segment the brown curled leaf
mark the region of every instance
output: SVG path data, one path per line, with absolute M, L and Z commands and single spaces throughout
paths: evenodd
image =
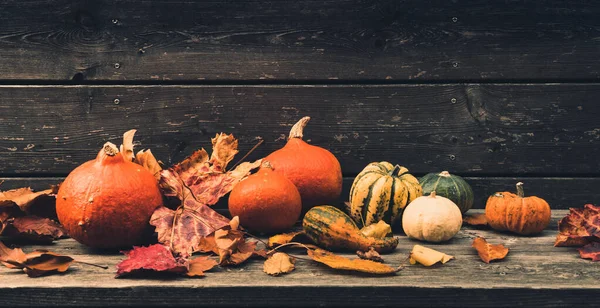
M 310 250 L 310 248 L 307 252 L 309 257 L 315 261 L 326 265 L 334 269 L 363 272 L 366 273 L 381 275 L 387 275 L 396 273 L 398 270 L 387 265 L 369 260 L 355 259 L 350 259 L 334 254 L 331 252 L 321 249 Z
M 431 266 L 437 263 L 444 264 L 453 259 L 454 257 L 438 251 L 419 245 L 415 245 L 412 250 L 410 254 L 410 263 L 414 265 L 414 264 L 419 263 L 425 266 Z
M 476 249 L 482 261 L 489 264 L 493 260 L 501 260 L 505 258 L 509 251 L 509 249 L 500 244 L 496 245 L 489 244 L 486 239 L 481 237 L 476 237 L 472 243 L 472 247 Z

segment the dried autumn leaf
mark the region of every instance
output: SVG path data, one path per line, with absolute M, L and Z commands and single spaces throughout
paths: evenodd
M 5 207 L 9 207 L 15 204 L 20 208 L 22 212 L 28 213 L 30 208 L 35 202 L 39 201 L 38 198 L 46 197 L 55 193 L 57 191 L 53 188 L 37 192 L 34 192 L 31 188 L 28 187 L 24 188 L 15 189 L 7 191 L 0 192 L 0 208 Z
M 74 261 L 74 259 L 68 256 L 59 255 L 51 252 L 45 251 L 35 251 L 26 255 L 27 258 L 25 262 L 21 263 L 24 266 L 23 269 L 29 277 L 37 277 L 51 273 L 58 272 L 63 272 L 67 271 L 69 267 Z
M 369 225 L 361 229 L 360 232 L 364 235 L 368 237 L 373 237 L 378 239 L 382 239 L 392 234 L 392 231 L 391 226 L 382 220 L 378 222 L 379 223 Z
M 151 217 L 150 224 L 156 227 L 159 242 L 171 248 L 172 250 L 185 256 L 191 255 L 197 248 L 200 243 L 201 239 L 211 234 L 220 229 L 229 225 L 229 219 L 219 214 L 215 211 L 207 206 L 196 202 L 193 198 L 185 199 L 184 207 L 180 207 L 176 210 L 172 210 L 163 206 L 158 208 Z
M 277 252 L 272 255 L 264 262 L 263 269 L 264 272 L 270 275 L 275 276 L 288 273 L 295 269 L 294 262 L 295 264 L 295 259 L 291 257 L 287 254 L 282 252 Z
M 237 148 L 238 146 L 238 141 L 231 135 L 221 133 L 216 135 L 216 137 L 211 139 L 213 150 L 210 161 L 212 165 L 214 170 L 224 172 L 226 167 L 238 152 Z
M 260 160 L 253 163 L 243 163 L 230 172 L 225 172 L 226 166 L 237 152 L 237 141 L 232 135 L 218 134 L 213 140 L 213 154 L 209 160 L 208 154 L 204 149 L 198 150 L 178 164 L 161 172 L 159 184 L 164 195 L 168 197 L 176 197 L 182 202 L 175 211 L 160 206 L 154 213 L 150 223 L 155 226 L 159 237 L 159 242 L 169 246 L 176 252 L 186 256 L 198 249 L 201 244 L 201 239 L 226 226 L 229 220 L 206 206 L 216 204 L 221 197 L 230 192 L 237 183 L 250 174 L 251 170 L 260 167 Z
M 218 265 L 216 261 L 208 257 L 198 257 L 194 259 L 189 262 L 189 269 L 186 274 L 187 276 L 192 277 L 199 277 L 204 276 L 204 272 L 208 271 Z
M 589 244 L 588 244 L 578 250 L 580 254 L 580 257 L 586 259 L 590 259 L 595 262 L 600 260 L 600 243 L 598 242 L 594 242 Z
M 135 158 L 135 162 L 151 172 L 155 177 L 159 181 L 161 176 L 160 174 L 162 170 L 161 162 L 156 159 L 152 153 L 150 149 L 146 150 L 141 150 L 136 154 Z
M 361 250 L 356 251 L 357 256 L 362 259 L 369 260 L 377 262 L 384 262 L 383 258 L 381 256 L 375 249 L 371 247 L 368 252 L 359 251 Z
M 251 170 L 258 168 L 261 162 L 260 160 L 252 163 L 246 162 L 239 165 L 233 170 L 225 172 L 226 166 L 237 152 L 237 140 L 231 135 L 221 133 L 212 139 L 213 143 L 213 154 L 209 160 L 208 154 L 204 149 L 198 150 L 178 164 L 168 169 L 161 172 L 161 177 L 159 184 L 165 196 L 176 197 L 182 200 L 186 199 L 191 194 L 195 200 L 202 204 L 211 205 L 215 204 L 220 198 L 231 191 L 235 185 L 249 174 Z
M 10 220 L 8 224 L 13 231 L 7 235 L 16 235 L 30 239 L 43 242 L 50 242 L 53 240 L 58 239 L 64 236 L 66 232 L 61 225 L 51 219 L 34 216 L 24 216 L 20 217 L 16 217 Z
M 299 232 L 294 232 L 275 235 L 270 237 L 268 240 L 268 247 L 272 248 L 281 245 L 286 244 L 292 242 L 302 242 L 311 243 L 310 239 L 308 238 L 304 232 L 305 231 L 297 231 Z
M 592 242 L 600 241 L 600 206 L 595 206 L 591 204 L 587 204 L 582 208 L 571 208 L 570 213 L 559 221 L 559 234 L 558 234 L 554 245 L 555 247 L 564 246 L 582 246 Z
M 463 222 L 464 224 L 476 227 L 488 226 L 487 218 L 485 214 L 486 213 L 479 213 L 475 214 L 465 215 L 463 218 Z
M 174 257 L 172 251 L 166 246 L 158 244 L 156 244 L 146 247 L 136 246 L 131 250 L 123 252 L 128 258 L 117 264 L 117 272 L 116 277 L 121 277 L 133 273 L 145 270 L 160 272 L 168 272 L 183 273 L 188 271 L 188 265 L 186 260 Z
M 22 250 L 21 248 L 17 248 L 11 249 L 6 246 L 0 241 L 0 260 L 2 264 L 9 268 L 20 268 L 9 263 L 5 263 L 9 260 L 10 260 L 17 263 L 21 263 L 25 261 L 26 259 L 26 255 Z
M 443 264 L 447 263 L 449 261 L 454 258 L 454 257 L 432 249 L 419 245 L 415 245 L 412 250 L 410 254 L 410 263 L 414 265 L 414 264 L 419 263 L 425 266 L 431 266 L 439 262 Z
M 489 264 L 493 260 L 500 260 L 505 258 L 509 251 L 509 249 L 500 244 L 496 245 L 489 244 L 486 239 L 481 237 L 478 237 L 473 240 L 472 245 L 477 251 L 482 261 Z
M 121 144 L 120 148 L 120 152 L 121 152 L 125 160 L 133 161 L 134 157 L 133 146 L 133 139 L 136 132 L 136 131 L 137 130 L 133 129 L 128 131 L 123 134 L 123 144 Z
M 355 271 L 373 274 L 381 274 L 379 275 L 393 274 L 398 270 L 387 265 L 369 260 L 355 259 L 349 259 L 332 253 L 322 249 L 317 249 L 313 250 L 309 249 L 307 252 L 309 257 L 314 260 L 335 269 Z
M 239 224 L 239 219 L 236 215 L 231 221 L 229 227 L 215 231 L 214 237 L 219 257 L 219 265 L 223 266 L 228 265 L 237 265 L 242 263 L 254 255 L 257 244 L 257 242 L 247 242 L 242 231 L 238 230 Z
M 16 269 L 22 269 L 30 277 L 37 277 L 48 274 L 67 271 L 74 259 L 70 257 L 43 250 L 39 250 L 26 254 L 19 248 L 11 249 L 7 247 L 0 241 L 0 260 L 7 268 Z

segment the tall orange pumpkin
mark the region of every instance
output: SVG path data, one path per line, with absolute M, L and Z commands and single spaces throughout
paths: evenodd
M 70 236 L 79 242 L 88 246 L 98 248 L 124 248 L 139 244 L 149 227 L 149 219 L 156 208 L 162 204 L 162 196 L 160 192 L 154 175 L 142 166 L 125 159 L 114 144 L 107 142 L 96 158 L 79 166 L 72 171 L 60 186 L 57 194 L 56 209 L 59 221 L 65 228 Z
M 536 234 L 541 232 L 548 226 L 551 216 L 551 210 L 549 204 L 543 199 L 536 196 L 524 197 L 523 183 L 520 182 L 516 184 L 517 190 L 517 194 L 509 192 L 498 192 L 488 198 L 486 203 L 485 214 L 489 225 L 494 229 L 500 231 L 510 231 L 518 234 L 527 235 Z
M 321 147 L 311 145 L 302 140 L 303 134 L 303 130 L 310 118 L 311 117 L 304 117 L 292 127 L 286 145 L 282 148 L 268 155 L 265 159 L 271 163 L 275 172 L 280 172 L 296 186 L 301 196 L 302 201 L 303 213 L 315 205 L 334 204 L 338 201 L 342 190 L 342 173 L 340 164 L 336 157 L 329 151 Z

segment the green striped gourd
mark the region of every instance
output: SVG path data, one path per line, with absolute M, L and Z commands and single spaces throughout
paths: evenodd
M 358 174 L 353 183 L 350 194 L 350 215 L 357 224 L 363 224 L 367 226 L 382 220 L 391 225 L 400 220 L 404 207 L 418 197 L 422 196 L 422 190 L 418 180 L 413 175 L 409 174 L 407 168 L 397 165 L 395 166 L 388 162 L 373 162 L 368 165 Z
M 454 202 L 460 209 L 462 214 L 468 211 L 472 207 L 474 195 L 471 186 L 460 176 L 450 174 L 447 170 L 440 173 L 429 173 L 419 179 L 419 181 L 423 189 L 423 194 L 427 195 L 434 191 L 435 191 L 438 196 L 442 196 L 447 198 Z
M 398 238 L 392 236 L 380 238 L 365 236 L 350 217 L 342 211 L 332 206 L 326 205 L 313 207 L 309 210 L 304 217 L 302 222 L 304 233 L 314 242 L 319 246 L 331 250 L 368 251 L 371 247 L 380 253 L 389 252 L 395 249 L 399 242 Z

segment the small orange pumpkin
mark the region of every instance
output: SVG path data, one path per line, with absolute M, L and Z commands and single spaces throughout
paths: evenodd
M 285 231 L 293 227 L 300 215 L 302 209 L 301 196 L 297 188 L 291 181 L 281 174 L 274 171 L 269 161 L 264 161 L 259 171 L 249 176 L 234 187 L 229 197 L 228 206 L 231 216 L 238 216 L 242 226 L 254 231 L 269 233 Z
M 534 196 L 524 197 L 523 182 L 516 183 L 517 190 L 517 194 L 509 192 L 498 192 L 488 198 L 486 203 L 485 214 L 489 225 L 494 229 L 500 231 L 510 231 L 518 234 L 525 235 L 537 234 L 543 231 L 549 224 L 551 216 L 551 210 L 549 205 L 544 199 Z

